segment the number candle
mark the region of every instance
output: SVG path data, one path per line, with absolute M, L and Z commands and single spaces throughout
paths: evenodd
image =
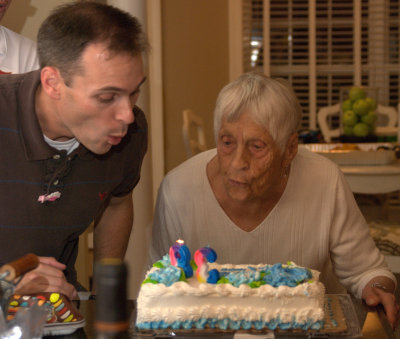
M 208 262 L 212 263 L 218 258 L 215 251 L 209 247 L 203 247 L 196 251 L 194 256 L 194 260 L 197 266 L 196 277 L 199 282 L 205 282 L 215 284 L 219 279 L 219 274 L 218 270 L 214 269 L 208 271 Z
M 190 264 L 191 255 L 189 250 L 188 248 L 184 243 L 184 241 L 179 239 L 176 243 L 171 246 L 169 250 L 170 261 L 173 266 L 179 267 L 184 271 L 186 278 L 193 276 L 193 270 Z

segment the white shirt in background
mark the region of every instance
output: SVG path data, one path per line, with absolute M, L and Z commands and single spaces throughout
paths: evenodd
M 0 25 L 0 73 L 25 73 L 39 68 L 36 45 L 37 44 L 33 41 Z

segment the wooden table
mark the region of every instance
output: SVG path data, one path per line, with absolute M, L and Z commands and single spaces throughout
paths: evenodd
M 385 331 L 377 314 L 376 310 L 367 308 L 360 300 L 351 298 L 359 322 L 363 330 L 363 338 L 381 338 L 379 339 L 391 338 Z M 60 339 L 95 338 L 94 324 L 95 306 L 95 300 L 86 300 L 84 301 L 80 301 L 78 305 L 80 312 L 85 316 L 86 322 L 86 326 L 69 335 L 59 336 L 46 336 L 45 339 Z M 234 338 L 233 333 L 225 333 L 220 335 L 212 335 L 213 338 L 219 338 L 230 339 Z M 131 319 L 135 319 L 135 312 L 134 301 L 130 301 Z M 195 336 L 191 335 L 187 335 L 183 336 L 176 336 L 173 338 L 186 338 L 190 339 L 197 338 L 201 338 L 197 335 Z M 132 338 L 145 338 L 145 337 L 132 334 Z M 297 336 L 290 336 L 291 339 L 297 338 Z

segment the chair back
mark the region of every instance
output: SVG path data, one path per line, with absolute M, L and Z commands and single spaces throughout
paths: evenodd
M 183 128 L 182 126 L 183 139 L 187 156 L 189 158 L 194 155 L 201 152 L 207 150 L 204 131 L 203 121 L 201 117 L 197 115 L 194 111 L 190 109 L 183 110 Z

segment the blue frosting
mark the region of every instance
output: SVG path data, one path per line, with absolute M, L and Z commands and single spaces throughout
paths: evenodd
M 161 267 L 159 266 L 166 267 L 171 265 L 170 260 L 169 254 L 165 254 L 167 255 L 164 255 L 162 259 L 161 259 L 152 265 L 154 266 Z
M 236 287 L 245 284 L 255 288 L 264 284 L 268 284 L 274 287 L 285 286 L 294 287 L 311 279 L 312 275 L 311 270 L 301 267 L 297 267 L 291 264 L 283 266 L 279 263 L 272 265 L 267 265 L 257 268 L 253 266 L 249 266 L 245 268 L 224 268 L 219 271 L 214 269 L 209 272 L 210 275 L 207 283 L 229 283 Z M 155 282 L 162 283 L 169 286 L 181 279 L 181 269 L 171 265 L 168 253 L 157 264 L 159 269 L 149 274 L 148 278 Z M 186 278 L 192 275 L 185 271 Z
M 234 269 L 227 272 L 227 270 L 222 270 L 222 275 L 226 275 L 225 276 L 233 286 L 237 287 L 243 284 L 248 284 L 260 280 L 260 273 L 259 271 L 255 271 L 251 269 L 245 270 L 238 270 Z
M 312 274 L 310 270 L 305 268 L 287 266 L 283 268 L 282 264 L 279 263 L 272 266 L 266 273 L 264 277 L 264 281 L 272 286 L 276 287 L 284 285 L 285 286 L 294 287 L 303 282 L 307 281 L 312 278 Z
M 273 265 L 267 265 L 258 270 L 251 266 L 244 268 L 222 269 L 220 275 L 226 278 L 233 285 L 237 287 L 243 284 L 250 284 L 256 282 L 261 282 L 274 286 L 272 287 L 285 286 L 294 287 L 301 283 L 309 280 L 312 278 L 312 274 L 310 270 L 305 268 L 297 267 L 289 265 L 284 267 L 280 263 Z
M 291 329 L 310 330 L 308 329 L 319 330 L 323 327 L 324 322 L 320 321 L 314 322 L 309 319 L 309 320 L 303 323 L 298 323 L 294 321 L 288 322 L 281 322 L 280 318 L 272 319 L 267 322 L 260 320 L 253 321 L 241 320 L 235 321 L 228 318 L 221 319 L 201 318 L 202 319 L 194 320 L 176 321 L 169 323 L 163 321 L 145 322 L 136 324 L 139 330 L 166 329 L 164 328 L 181 329 L 190 329 L 194 328 L 198 329 L 211 328 L 218 328 L 222 330 L 234 330 L 243 329 L 248 330 L 252 328 L 259 330 L 266 328 L 273 330 L 279 328 L 283 330 Z
M 219 320 L 217 322 L 218 329 L 219 328 L 221 329 L 224 330 L 228 329 L 229 321 L 229 319 L 227 318 Z
M 179 281 L 182 273 L 181 269 L 177 267 L 170 265 L 169 266 L 155 270 L 156 271 L 150 273 L 148 277 L 152 280 L 165 284 L 166 286 L 170 286 L 174 283 Z
M 208 319 L 207 325 L 208 323 L 209 328 L 212 328 L 213 329 L 217 327 L 217 319 L 213 318 L 214 319 Z

